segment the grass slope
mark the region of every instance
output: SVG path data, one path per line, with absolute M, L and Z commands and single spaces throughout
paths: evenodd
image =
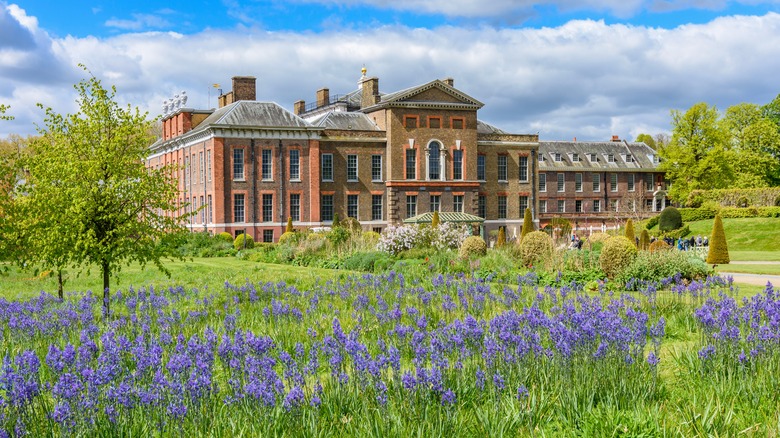
M 777 252 L 780 258 L 780 218 L 744 218 L 742 219 L 723 219 L 724 228 L 730 253 L 736 255 L 743 251 L 758 252 Z M 710 236 L 714 220 L 706 220 L 687 223 L 691 231 L 691 235 L 703 235 Z M 752 258 L 750 260 L 766 260 Z M 748 260 L 742 257 L 741 260 Z

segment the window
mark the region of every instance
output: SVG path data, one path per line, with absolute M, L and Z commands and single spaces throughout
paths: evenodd
M 296 149 L 291 149 L 289 152 L 289 170 L 290 180 L 297 181 L 295 180 L 300 180 L 300 150 Z
M 358 181 L 358 164 L 357 155 L 349 154 L 347 157 L 347 181 Z
M 382 181 L 382 155 L 372 155 L 372 181 Z
M 273 179 L 272 172 L 272 149 L 263 149 L 261 153 L 261 166 L 262 180 L 267 180 L 269 181 Z
M 453 211 L 462 213 L 463 211 L 463 202 L 464 196 L 462 195 L 454 195 L 453 198 Z
M 610 163 L 614 163 L 615 161 L 614 155 L 612 154 L 608 154 L 607 159 L 608 162 Z
M 434 141 L 430 144 L 429 149 L 428 172 L 428 180 L 436 180 L 440 179 L 440 143 Z
M 528 181 L 528 157 L 526 156 L 520 156 L 519 159 L 519 180 L 524 182 Z
M 440 210 L 440 195 L 430 195 L 430 203 L 429 207 L 431 212 L 438 211 Z
M 244 180 L 244 150 L 237 148 L 233 150 L 233 180 Z M 185 156 L 185 169 L 187 166 L 188 159 Z
M 617 173 L 611 173 L 610 176 L 610 191 L 613 192 L 617 192 L 618 190 L 618 177 Z
M 540 173 L 539 176 L 539 191 L 542 192 L 546 192 L 546 176 L 548 176 L 544 173 Z
M 321 204 L 321 221 L 332 221 L 334 212 L 333 211 L 333 195 L 322 195 Z
M 599 192 L 600 190 L 600 175 L 601 174 L 593 172 L 592 175 L 593 192 Z
M 597 156 L 597 154 L 593 153 L 589 153 L 589 161 L 592 162 L 596 162 L 598 161 Z
M 557 153 L 553 153 L 554 161 L 556 162 L 560 162 L 562 161 L 562 157 L 561 154 L 556 152 Z
M 272 243 L 274 239 L 274 234 L 273 230 L 263 230 L 263 242 L 266 243 Z
M 290 194 L 290 216 L 294 222 L 300 221 L 300 194 Z
M 483 218 L 486 218 L 486 196 L 482 195 L 478 195 L 478 215 Z
M 646 174 L 644 175 L 645 187 L 646 191 L 653 191 L 653 174 Z
M 560 192 L 564 192 L 565 190 L 565 174 L 561 173 L 557 173 L 557 191 Z
M 507 155 L 498 155 L 497 159 L 497 163 L 498 181 L 507 181 Z
M 184 157 L 183 179 L 184 189 L 186 191 L 188 187 L 188 183 L 189 163 L 189 157 Z M 243 179 L 243 166 L 241 172 L 241 179 Z M 234 174 L 235 176 L 235 165 L 234 166 Z M 236 178 L 234 175 L 234 180 L 239 178 Z M 234 162 L 235 164 L 235 159 L 234 158 Z M 235 156 L 235 152 L 234 150 L 234 154 Z
M 628 163 L 632 163 L 634 162 L 634 158 L 633 155 L 627 154 L 626 156 L 626 160 L 624 160 Z
M 205 169 L 204 156 L 203 151 L 199 152 L 199 165 L 200 183 L 204 183 L 205 179 Z
M 353 218 L 358 219 L 358 194 L 348 194 L 347 197 L 347 216 Z
M 541 213 L 547 213 L 547 200 L 540 200 L 539 203 L 539 208 Z
M 506 219 L 507 215 L 507 197 L 504 195 L 499 195 L 497 199 L 498 213 L 498 219 Z
M 372 221 L 379 221 L 383 219 L 383 195 L 372 195 Z
M 406 149 L 406 179 L 410 179 L 412 180 L 416 179 L 416 150 L 412 149 Z
M 437 117 L 432 116 L 428 117 L 428 127 L 434 129 L 440 129 L 441 127 L 441 117 Z
M 581 192 L 583 191 L 582 186 L 582 174 L 580 173 L 575 173 L 575 191 L 577 192 Z
M 557 203 L 558 212 L 563 213 L 565 212 L 565 200 L 558 200 Z
M 580 213 L 583 211 L 582 206 L 582 200 L 575 200 L 575 212 Z
M 199 203 L 199 211 L 200 221 L 201 223 L 205 223 L 206 216 L 205 215 L 204 200 L 204 196 L 200 196 Z
M 273 194 L 262 194 L 262 218 L 263 222 L 269 222 L 273 221 Z
M 211 151 L 207 149 L 206 153 L 207 169 L 207 179 L 210 183 L 212 180 L 212 168 L 211 155 Z
M 627 184 L 629 193 L 630 192 L 634 192 L 635 190 L 635 174 L 629 174 L 627 175 L 628 179 Z
M 540 162 L 540 163 L 545 161 L 545 159 L 544 155 L 540 153 L 538 156 L 538 162 Z
M 597 212 L 597 213 L 601 211 L 600 204 L 600 200 L 593 200 L 593 212 Z
M 413 217 L 417 215 L 417 195 L 406 195 L 406 217 L 409 218 Z
M 525 213 L 525 211 L 528 207 L 528 196 L 519 196 L 519 216 L 522 217 Z
M 244 200 L 244 194 L 234 194 L 233 201 L 233 221 L 236 223 L 242 223 L 245 221 Z
M 453 180 L 462 180 L 463 178 L 462 165 L 463 167 L 463 150 L 453 150 Z
M 207 223 L 213 223 L 213 219 L 212 200 L 212 195 L 208 195 L 207 198 L 207 203 L 208 201 L 207 208 Z
M 577 153 L 573 153 L 572 156 L 572 162 L 579 162 L 580 160 L 579 154 Z
M 485 166 L 485 159 L 486 159 L 485 155 L 478 155 L 477 158 L 477 179 L 481 181 L 485 181 L 486 179 Z
M 404 124 L 405 128 L 417 128 L 418 126 L 418 120 L 419 120 L 418 116 L 410 116 L 406 115 L 408 116 L 404 116 Z
M 322 181 L 333 181 L 333 154 L 322 154 L 321 169 L 322 167 Z
M 464 129 L 464 127 L 465 123 L 463 118 L 453 118 L 451 122 L 452 124 L 452 129 Z

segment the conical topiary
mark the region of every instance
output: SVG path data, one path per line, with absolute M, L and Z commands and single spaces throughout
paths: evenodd
M 535 231 L 532 219 L 532 216 L 530 208 L 526 208 L 525 211 L 523 224 L 521 232 L 521 239 L 531 232 Z
M 644 250 L 648 250 L 650 242 L 650 238 L 647 229 L 643 229 L 640 236 L 640 248 L 638 249 Z
M 629 218 L 626 223 L 625 231 L 625 235 L 629 240 L 630 242 L 636 246 L 635 238 L 636 238 L 634 227 L 632 219 Z
M 336 228 L 340 226 L 340 222 L 339 215 L 338 213 L 334 213 L 332 224 L 332 228 Z
M 500 227 L 499 230 L 496 242 L 496 247 L 501 247 L 505 245 L 506 241 L 505 231 L 504 227 Z
M 725 233 L 723 226 L 722 220 L 720 215 L 716 215 L 715 218 L 711 235 L 709 242 L 709 250 L 706 262 L 710 264 L 728 264 L 730 261 Z
M 433 213 L 431 225 L 433 229 L 439 226 L 440 222 L 439 214 L 438 211 L 434 211 Z
M 293 228 L 293 224 L 292 217 L 288 217 L 288 219 L 285 231 L 287 234 L 287 232 L 291 233 L 294 231 Z

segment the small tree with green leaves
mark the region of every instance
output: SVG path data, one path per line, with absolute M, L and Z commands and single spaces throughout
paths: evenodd
M 44 127 L 39 130 L 42 136 L 31 144 L 34 153 L 24 160 L 28 178 L 18 192 L 23 194 L 24 210 L 29 216 L 29 221 L 20 224 L 23 244 L 32 246 L 23 260 L 44 268 L 69 266 L 83 268 L 96 265 L 103 275 L 103 317 L 110 315 L 110 280 L 129 262 L 154 263 L 164 274 L 169 272 L 162 263 L 163 258 L 179 257 L 174 246 L 159 243 L 181 237 L 188 216 L 175 214 L 179 208 L 176 203 L 179 194 L 172 167 L 148 168 L 144 165 L 148 150 L 152 121 L 137 108 L 121 107 L 115 100 L 116 88 L 105 89 L 97 78 L 91 77 L 76 84 L 78 113 L 63 115 L 45 107 Z
M 631 218 L 629 218 L 626 223 L 625 230 L 625 236 L 636 246 L 635 238 L 636 238 L 633 222 Z
M 526 207 L 525 211 L 523 224 L 521 232 L 521 240 L 529 233 L 535 231 L 533 222 L 532 217 L 531 209 Z
M 432 218 L 431 227 L 434 228 L 438 227 L 440 223 L 439 212 L 434 210 Z
M 713 225 L 712 231 L 709 243 L 709 249 L 706 262 L 710 264 L 728 264 L 730 260 L 726 238 L 721 217 L 720 215 L 716 215 Z

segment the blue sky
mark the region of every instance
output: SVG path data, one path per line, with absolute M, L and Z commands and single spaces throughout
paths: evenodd
M 31 134 L 43 117 L 38 102 L 64 113 L 74 110 L 72 85 L 85 75 L 77 66 L 81 62 L 106 83 L 117 85 L 119 99 L 158 115 L 161 101 L 185 89 L 194 108 L 214 107 L 212 83 L 220 83 L 226 91 L 233 75 L 252 75 L 258 77 L 258 100 L 274 101 L 289 109 L 297 99 L 312 100 L 317 89 L 328 86 L 334 95 L 354 90 L 363 64 L 380 80 L 380 90 L 390 92 L 444 77 L 454 77 L 456 87 L 485 103 L 479 118 L 515 133 L 539 133 L 543 140 L 606 139 L 615 134 L 628 139 L 643 131 L 652 134 L 669 131 L 669 111 L 704 101 L 722 108 L 741 102 L 766 103 L 780 93 L 776 73 L 780 68 L 780 0 L 584 0 L 550 0 L 539 2 L 520 0 L 332 0 L 208 1 L 200 0 L 159 2 L 0 0 L 0 103 L 10 104 L 14 122 L 0 122 L 0 138 L 12 133 Z

